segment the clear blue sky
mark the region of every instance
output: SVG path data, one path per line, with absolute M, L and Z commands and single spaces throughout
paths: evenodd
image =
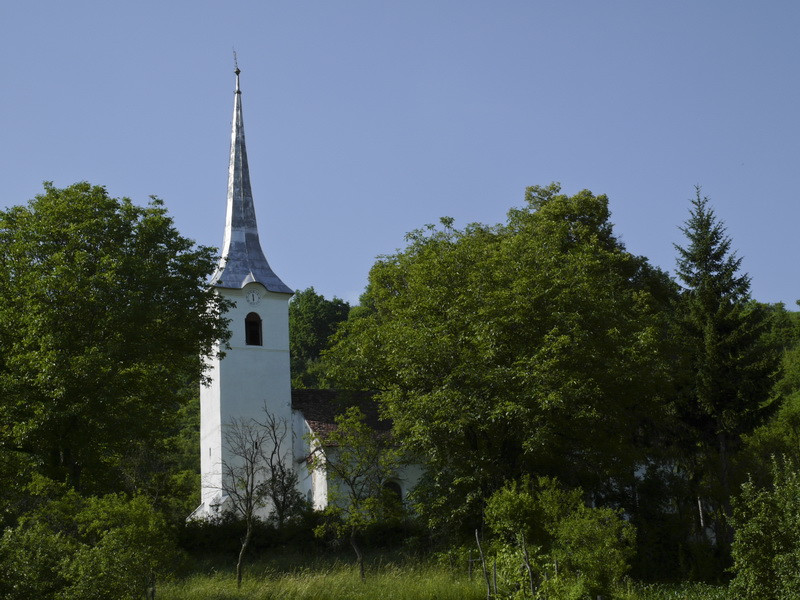
M 525 186 L 559 181 L 568 194 L 586 188 L 609 196 L 615 230 L 630 250 L 671 271 L 694 184 L 700 184 L 729 230 L 760 301 L 794 303 L 800 296 L 800 208 L 797 179 L 800 174 L 800 2 L 746 2 L 382 0 L 230 1 L 46 2 L 4 2 L 0 12 L 0 205 L 22 204 L 39 192 L 44 179 L 63 187 L 81 179 L 106 186 L 111 194 L 144 203 L 152 193 L 164 199 L 180 230 L 200 243 L 217 246 L 222 242 L 233 82 L 232 47 L 236 48 L 242 73 L 243 103 L 253 187 L 263 246 L 273 268 L 288 285 L 356 300 L 375 257 L 402 247 L 404 233 L 448 215 L 459 224 L 502 221 L 508 208 L 521 205 Z

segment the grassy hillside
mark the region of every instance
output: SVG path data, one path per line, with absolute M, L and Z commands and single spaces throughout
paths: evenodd
M 480 600 L 486 598 L 486 588 L 479 571 L 470 579 L 465 570 L 455 570 L 445 566 L 395 556 L 391 560 L 377 559 L 368 567 L 366 582 L 361 581 L 356 567 L 343 557 L 276 554 L 249 565 L 241 590 L 237 590 L 232 561 L 227 558 L 195 563 L 192 570 L 183 577 L 162 583 L 157 591 L 160 600 L 374 600 Z M 631 582 L 615 596 L 619 600 L 726 600 L 726 588 L 703 584 L 657 585 L 640 585 Z M 524 596 L 513 590 L 500 589 L 497 598 L 531 598 L 529 593 Z

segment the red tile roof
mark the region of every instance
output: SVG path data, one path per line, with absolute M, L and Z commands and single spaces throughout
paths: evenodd
M 374 392 L 345 390 L 315 389 L 292 389 L 292 409 L 300 411 L 311 428 L 313 432 L 324 437 L 336 428 L 335 417 L 343 413 L 352 406 L 358 406 L 365 415 L 367 424 L 377 431 L 383 432 L 391 430 L 391 422 L 380 418 Z

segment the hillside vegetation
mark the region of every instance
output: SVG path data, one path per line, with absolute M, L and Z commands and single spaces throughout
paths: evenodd
M 611 222 L 608 198 L 585 191 L 568 197 L 555 185 L 528 188 L 523 207 L 511 209 L 504 224 L 456 226 L 451 218 L 409 233 L 405 248 L 376 260 L 358 307 L 302 290 L 289 308 L 294 385 L 372 392 L 377 410 L 394 425 L 390 434 L 372 431 L 357 408 L 343 406 L 335 439 L 340 457 L 330 486 L 340 501 L 318 513 L 297 497 L 269 521 L 243 524 L 232 515 L 211 523 L 184 522 L 199 500 L 198 386 L 215 340 L 227 340 L 226 304 L 205 285 L 214 264 L 214 250 L 196 246 L 176 231 L 160 200 L 143 209 L 82 182 L 61 190 L 50 185 L 32 202 L 0 212 L 0 599 L 206 598 L 547 598 L 551 599 L 790 598 L 800 586 L 800 490 L 797 449 L 800 442 L 800 320 L 784 306 L 759 303 L 725 227 L 699 189 L 689 205 L 673 276 L 626 250 Z M 423 481 L 402 503 L 381 484 L 407 460 L 424 466 Z M 241 550 L 239 589 L 231 566 Z

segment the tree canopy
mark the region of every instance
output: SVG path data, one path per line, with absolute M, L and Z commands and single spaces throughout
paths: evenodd
M 568 474 L 571 483 L 600 494 L 622 478 L 630 477 L 641 455 L 637 449 L 643 427 L 660 413 L 662 395 L 668 387 L 662 350 L 668 339 L 663 307 L 676 291 L 667 277 L 640 257 L 632 256 L 613 234 L 607 198 L 584 191 L 569 197 L 555 185 L 527 189 L 525 207 L 509 211 L 507 223 L 494 226 L 472 224 L 459 231 L 448 218 L 441 225 L 410 233 L 406 249 L 380 258 L 371 270 L 362 305 L 338 331 L 332 348 L 324 355 L 329 377 L 341 387 L 379 390 L 381 402 L 401 438 L 428 464 L 427 480 L 418 491 L 418 502 L 436 522 L 479 517 L 482 501 L 507 481 L 527 472 L 533 475 Z
M 726 234 L 724 226 L 716 217 L 707 198 L 701 197 L 699 188 L 687 221 L 681 229 L 687 240 L 686 246 L 676 246 L 678 253 L 678 277 L 683 286 L 682 326 L 692 378 L 691 387 L 696 409 L 715 422 L 712 426 L 716 431 L 735 434 L 754 427 L 763 412 L 774 382 L 778 356 L 763 342 L 768 326 L 768 315 L 762 306 L 750 301 L 750 277 L 745 273 L 740 273 L 741 259 L 731 249 L 731 240 Z
M 329 475 L 328 503 L 324 511 L 329 520 L 317 529 L 318 536 L 330 531 L 340 537 L 348 537 L 356 555 L 361 578 L 365 578 L 364 558 L 357 536 L 376 523 L 387 523 L 400 517 L 402 513 L 402 501 L 385 486 L 404 464 L 404 454 L 387 433 L 377 431 L 367 424 L 365 415 L 359 407 L 353 406 L 335 417 L 335 429 L 324 434 L 312 433 L 309 438 L 313 448 L 309 464 L 309 472 L 320 471 Z
M 315 371 L 316 363 L 339 323 L 347 319 L 351 305 L 336 296 L 330 301 L 315 291 L 312 286 L 304 290 L 296 292 L 289 305 L 290 350 L 292 383 L 295 388 L 317 386 L 319 374 Z
M 204 370 L 202 356 L 212 353 L 214 341 L 228 339 L 223 302 L 205 283 L 215 264 L 214 249 L 197 245 L 177 232 L 161 201 L 154 198 L 147 208 L 134 205 L 128 198 L 111 198 L 105 188 L 82 182 L 60 190 L 47 182 L 43 193 L 24 206 L 14 206 L 0 213 L 0 423 L 0 448 L 32 455 L 39 468 L 50 476 L 90 490 L 112 487 L 113 468 L 133 446 L 162 438 L 177 416 L 185 385 L 197 382 Z

